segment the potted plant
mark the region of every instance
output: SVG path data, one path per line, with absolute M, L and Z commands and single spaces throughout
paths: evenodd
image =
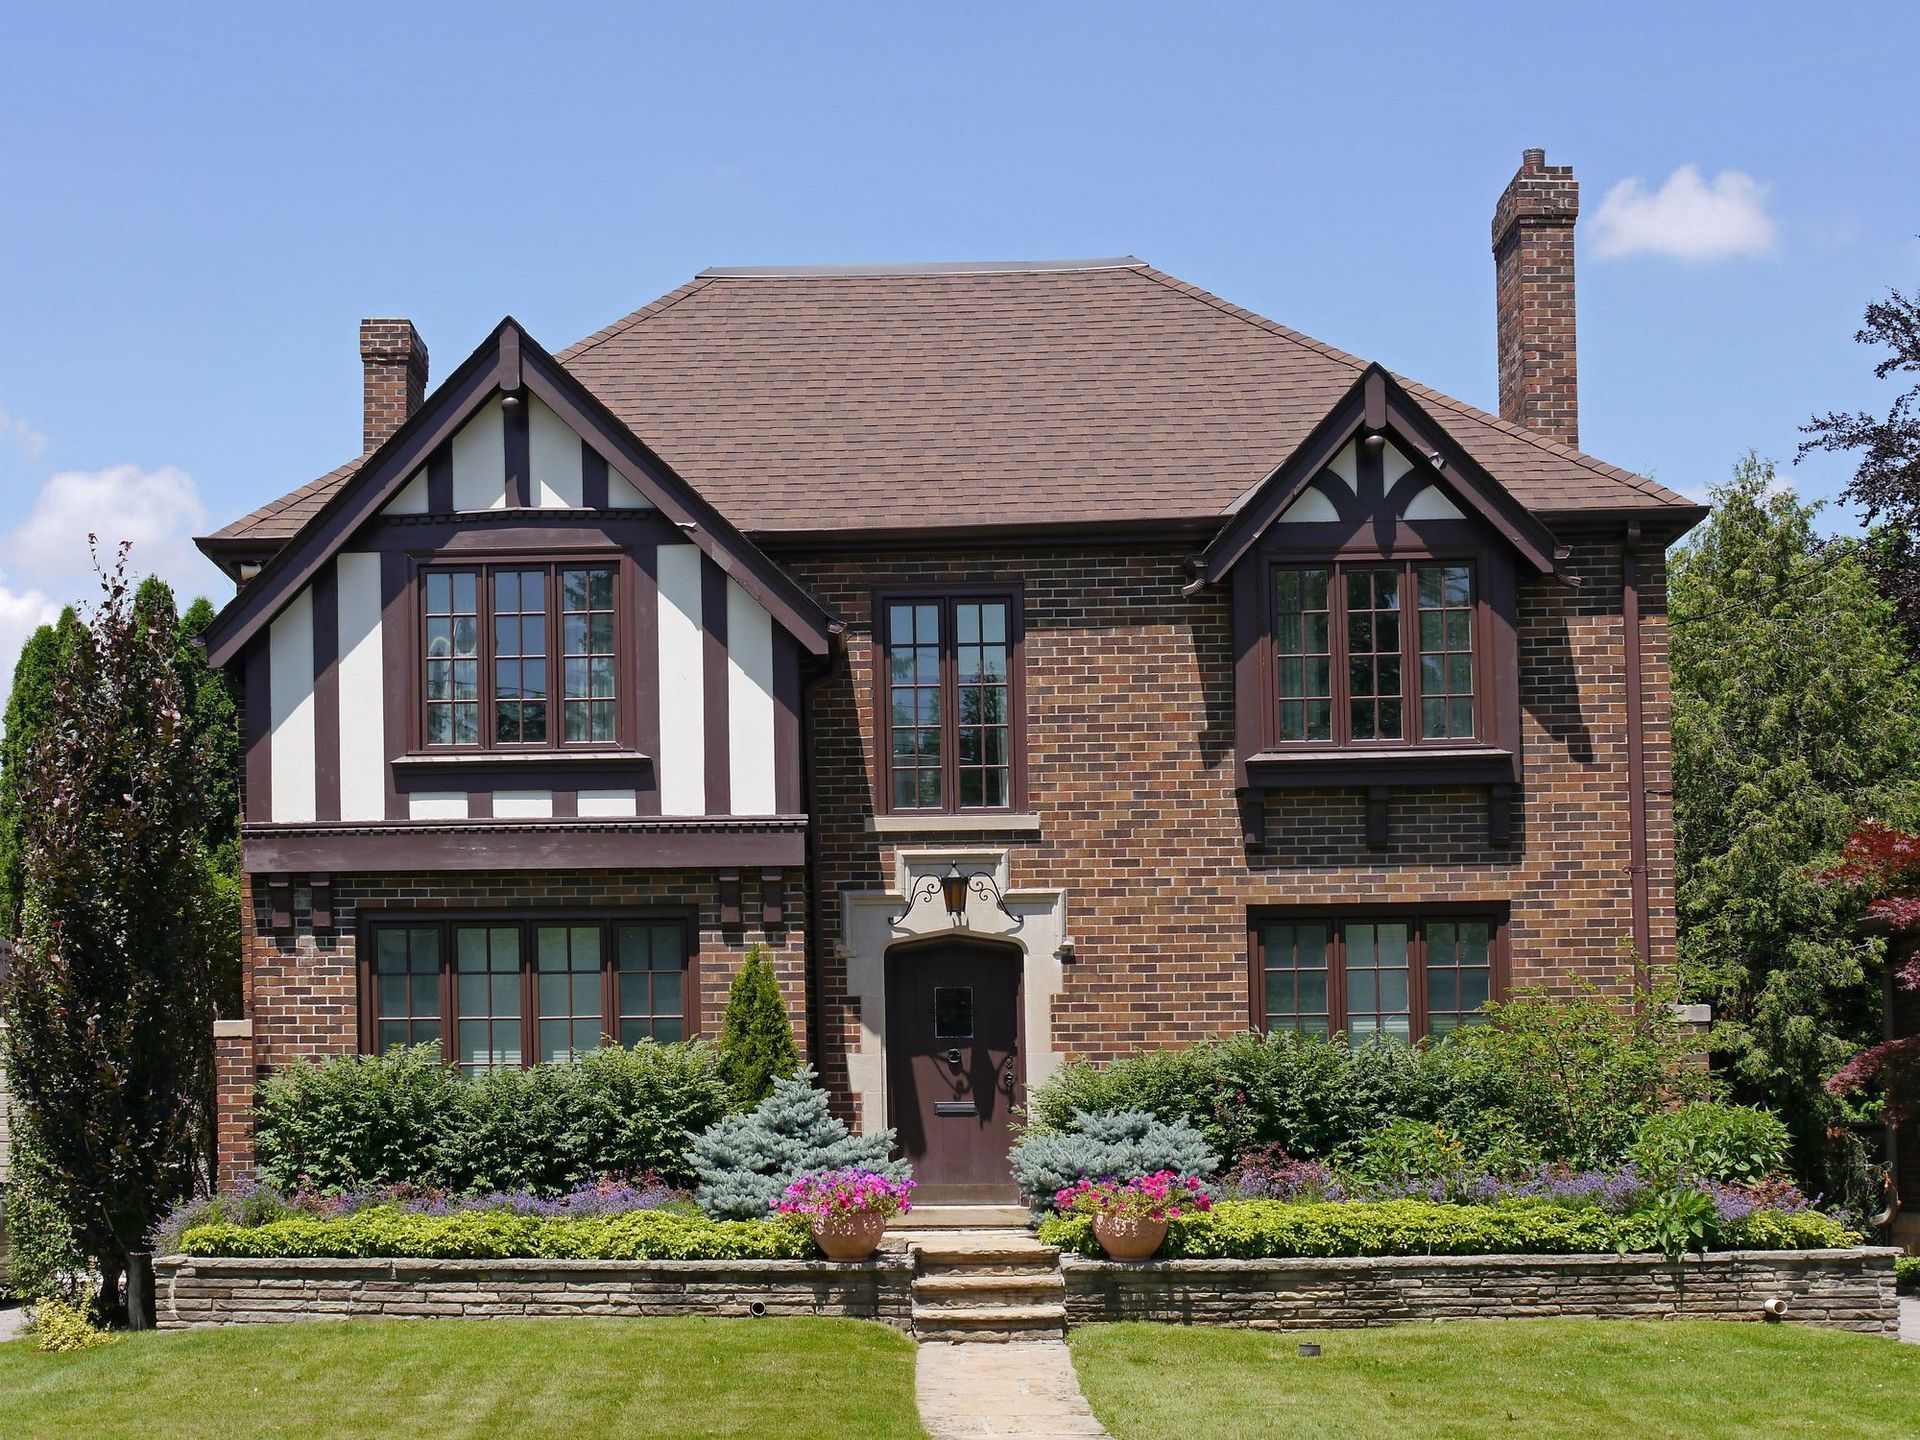
M 1090 1214 L 1094 1234 L 1111 1259 L 1127 1261 L 1147 1260 L 1157 1251 L 1167 1235 L 1168 1219 L 1187 1211 L 1203 1212 L 1211 1208 L 1211 1200 L 1201 1179 L 1164 1170 L 1122 1183 L 1111 1179 L 1093 1180 L 1085 1178 L 1057 1192 L 1054 1200 L 1059 1210 Z
M 911 1179 L 897 1180 L 869 1170 L 849 1168 L 804 1175 L 789 1185 L 774 1208 L 781 1214 L 807 1216 L 815 1242 L 834 1261 L 857 1261 L 867 1259 L 877 1247 L 890 1217 L 911 1210 L 910 1195 L 916 1184 Z

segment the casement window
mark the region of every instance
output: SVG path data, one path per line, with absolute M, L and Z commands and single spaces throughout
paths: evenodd
M 1496 913 L 1354 913 L 1350 915 L 1278 913 L 1254 917 L 1252 927 L 1255 1028 L 1330 1036 L 1343 1033 L 1357 1046 L 1380 1034 L 1404 1040 L 1443 1036 L 1484 1019 L 1480 1007 L 1504 994 L 1504 927 Z
M 612 1040 L 626 1046 L 647 1038 L 675 1042 L 692 1034 L 691 929 L 685 917 L 635 916 L 605 918 L 544 917 L 536 918 L 376 919 L 368 922 L 363 970 L 363 1046 L 376 1054 L 407 1045 L 434 1043 L 466 1074 L 571 1058 Z
M 429 568 L 421 572 L 422 741 L 429 749 L 523 749 L 612 746 L 618 743 L 621 675 L 617 566 L 610 560 Z
M 1474 566 L 1464 562 L 1422 560 L 1409 562 L 1356 561 L 1336 564 L 1276 565 L 1272 568 L 1272 628 L 1275 692 L 1275 739 L 1280 746 L 1343 745 L 1441 745 L 1478 739 Z
M 1020 607 L 1017 594 L 986 593 L 886 596 L 876 602 L 881 741 L 879 787 L 882 807 L 896 813 L 1012 810 L 1024 800 Z

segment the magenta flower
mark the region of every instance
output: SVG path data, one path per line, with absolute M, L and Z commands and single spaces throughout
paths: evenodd
M 788 1185 L 773 1209 L 782 1214 L 838 1219 L 860 1214 L 890 1215 L 911 1211 L 910 1195 L 917 1183 L 912 1180 L 896 1180 L 873 1171 L 855 1168 L 826 1171 L 802 1176 Z

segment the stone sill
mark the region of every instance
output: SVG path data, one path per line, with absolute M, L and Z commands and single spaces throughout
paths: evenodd
M 1041 831 L 1041 816 L 1032 812 L 997 812 L 993 813 L 869 814 L 864 826 L 868 833 L 887 834 L 947 834 L 970 835 L 1037 834 Z

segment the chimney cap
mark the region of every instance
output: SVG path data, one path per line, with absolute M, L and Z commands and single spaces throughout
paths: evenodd
M 1523 150 L 1523 166 L 1530 168 L 1542 168 L 1545 164 L 1545 151 L 1543 147 L 1530 147 Z
M 363 360 L 404 361 L 425 371 L 428 364 L 428 352 L 426 344 L 411 320 L 403 317 L 369 317 L 361 319 L 359 327 L 359 350 Z

